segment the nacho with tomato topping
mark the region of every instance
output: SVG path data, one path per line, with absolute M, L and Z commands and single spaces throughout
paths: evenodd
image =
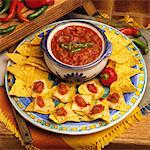
M 53 93 L 53 97 L 57 98 L 58 99 L 63 103 L 67 103 L 73 101 L 73 98 L 76 92 L 76 90 L 75 85 L 68 84 L 63 82 L 61 82 L 57 87 L 55 92 Z
M 76 94 L 74 98 L 74 100 L 72 104 L 72 110 L 78 114 L 83 115 L 84 115 L 86 111 L 88 111 L 92 102 L 92 96 L 90 95 L 86 95 Z
M 34 101 L 30 103 L 25 110 L 26 111 L 35 112 L 43 114 L 48 114 L 52 113 L 55 109 L 53 100 L 49 98 L 45 99 L 43 97 L 39 96 L 38 96 L 33 100 Z
M 103 87 L 99 81 L 99 80 L 95 78 L 95 79 L 92 80 L 84 83 L 79 86 L 78 91 L 80 94 L 87 94 L 92 95 L 94 99 L 98 99 L 103 96 L 104 92 L 104 88 Z
M 125 101 L 124 97 L 122 93 L 118 91 L 119 92 L 111 92 L 106 99 L 108 103 L 108 107 L 112 109 L 123 111 L 125 111 L 123 112 L 127 111 L 127 105 Z
M 110 114 L 107 102 L 104 101 L 106 100 L 100 101 L 98 100 L 94 103 L 96 104 L 91 105 L 90 108 L 86 113 L 86 116 L 88 117 L 83 116 L 85 117 L 81 118 L 82 121 L 86 121 L 87 120 L 88 122 L 88 119 L 94 120 L 99 119 L 101 119 L 107 122 L 108 123 L 110 123 Z
M 72 109 L 71 108 L 72 103 L 71 105 L 71 103 L 63 104 L 62 103 L 60 104 L 56 107 L 54 112 L 51 114 L 50 114 L 49 118 L 54 121 L 54 122 L 59 124 L 69 121 L 80 122 L 80 116 L 74 113 Z

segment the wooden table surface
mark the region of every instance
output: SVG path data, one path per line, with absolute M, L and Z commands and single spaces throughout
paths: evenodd
M 150 129 L 149 131 L 150 125 L 150 114 L 148 115 L 143 117 L 143 119 L 135 124 L 134 126 L 127 130 L 126 131 L 126 132 L 119 137 L 117 138 L 111 143 L 107 146 L 106 146 L 104 150 L 142 150 L 150 150 Z M 0 150 L 24 150 L 24 147 L 22 147 L 18 139 L 7 129 L 3 123 L 0 123 Z M 57 150 L 55 149 L 51 147 L 51 150 Z

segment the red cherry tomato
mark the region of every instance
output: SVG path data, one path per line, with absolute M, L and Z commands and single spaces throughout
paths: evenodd
M 37 98 L 36 98 L 38 106 L 40 106 L 42 109 L 45 105 L 43 99 L 41 96 L 37 96 Z
M 68 90 L 68 86 L 63 83 L 60 83 L 58 87 L 58 89 L 59 93 L 63 95 L 67 94 Z
M 59 116 L 65 116 L 67 113 L 67 111 L 62 107 L 58 108 L 57 107 L 56 114 Z
M 95 85 L 93 83 L 91 84 L 87 84 L 87 87 L 89 91 L 93 93 L 97 93 L 97 89 Z
M 84 99 L 79 95 L 78 94 L 75 98 L 75 102 L 76 102 L 78 106 L 82 107 L 86 107 L 88 105 Z
M 119 97 L 120 97 L 118 93 L 112 93 L 114 94 L 110 94 L 107 99 L 109 101 L 113 103 L 117 103 L 119 101 Z
M 100 104 L 97 105 L 96 104 L 90 112 L 90 114 L 96 114 L 102 112 L 104 110 L 104 106 Z
M 115 71 L 113 71 L 115 70 L 110 67 L 108 67 L 104 69 L 100 75 L 100 80 L 102 84 L 106 86 L 110 86 L 113 82 L 117 80 L 117 75 Z
M 34 81 L 33 90 L 33 91 L 37 93 L 41 93 L 43 91 L 44 87 L 44 83 L 41 81 L 36 81 L 35 83 Z

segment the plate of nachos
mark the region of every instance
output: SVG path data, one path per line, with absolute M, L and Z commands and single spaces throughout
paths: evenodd
M 71 82 L 62 80 L 51 72 L 46 65 L 43 56 L 43 52 L 40 47 L 41 39 L 53 28 L 63 22 L 76 21 L 83 21 L 83 19 L 72 19 L 74 20 L 69 20 L 53 23 L 27 37 L 18 45 L 13 53 L 8 53 L 6 54 L 10 59 L 8 63 L 5 78 L 5 85 L 8 96 L 11 103 L 20 114 L 23 117 L 34 125 L 45 130 L 63 134 L 78 135 L 89 134 L 104 130 L 120 122 L 134 110 L 141 100 L 145 90 L 147 81 L 147 72 L 144 60 L 138 48 L 134 45 L 130 39 L 114 28 L 105 24 L 99 22 L 88 20 L 84 20 L 84 22 L 89 22 L 92 24 L 105 31 L 106 36 L 112 45 L 112 53 L 105 68 L 111 68 L 116 73 L 117 77 L 110 85 L 105 85 L 101 79 L 102 73 L 88 81 L 82 82 Z

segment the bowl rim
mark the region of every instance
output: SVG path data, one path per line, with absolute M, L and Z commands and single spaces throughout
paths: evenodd
M 47 34 L 45 38 L 46 38 L 45 42 L 47 43 L 44 43 L 46 47 L 45 51 L 47 56 L 48 56 L 48 58 L 55 62 L 58 65 L 64 68 L 69 69 L 76 69 L 74 70 L 85 69 L 90 68 L 96 65 L 102 61 L 103 59 L 101 61 L 101 57 L 104 55 L 107 50 L 108 45 L 108 41 L 106 35 L 104 33 L 105 31 L 99 28 L 93 24 L 88 22 L 82 21 L 71 21 L 67 22 L 63 22 L 56 26 Z M 87 26 L 92 30 L 94 29 L 94 31 L 98 34 L 100 34 L 97 36 L 101 37 L 103 45 L 102 53 L 93 61 L 87 64 L 79 66 L 75 66 L 67 64 L 64 63 L 60 61 L 54 56 L 53 55 L 52 51 L 51 53 L 51 55 L 49 51 L 51 51 L 49 48 L 51 48 L 48 44 L 52 41 L 48 39 L 50 38 L 52 39 L 55 34 L 52 37 L 50 36 L 52 32 L 56 31 L 54 30 L 62 26 L 66 26 L 62 28 L 64 28 L 68 26 L 70 26 L 68 25 L 73 23 L 75 24 L 77 23 L 81 25 L 80 26 L 88 27 Z M 57 33 L 59 30 L 56 32 Z

